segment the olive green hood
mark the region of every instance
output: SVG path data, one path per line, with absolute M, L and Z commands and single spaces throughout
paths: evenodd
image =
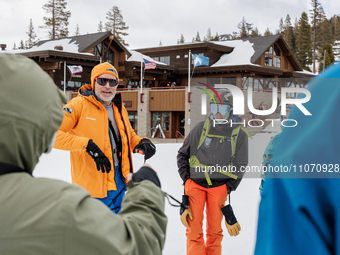
M 62 104 L 67 101 L 65 97 L 55 84 L 48 74 L 41 69 L 35 62 L 23 56 L 14 54 L 0 53 L 0 162 L 6 163 L 18 166 L 29 172 L 32 172 L 42 153 L 46 150 L 52 139 L 54 134 L 58 130 L 63 118 Z

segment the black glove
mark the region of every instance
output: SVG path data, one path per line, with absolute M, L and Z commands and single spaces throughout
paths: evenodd
M 96 166 L 98 171 L 101 170 L 104 174 L 106 170 L 106 172 L 109 173 L 111 169 L 111 164 L 109 160 L 96 144 L 90 139 L 86 148 L 86 152 L 92 157 L 96 164 Z
M 132 181 L 135 182 L 139 182 L 145 180 L 149 180 L 156 184 L 159 188 L 161 188 L 161 184 L 159 179 L 156 173 L 152 168 L 145 166 L 144 166 L 137 171 L 137 172 L 132 175 Z
M 221 209 L 223 214 L 225 217 L 225 224 L 227 228 L 228 232 L 230 236 L 237 236 L 241 230 L 241 227 L 237 220 L 235 216 L 232 208 L 230 204 L 228 204 Z
M 135 153 L 139 153 L 137 152 L 142 151 L 144 155 L 145 155 L 144 160 L 147 160 L 153 156 L 156 152 L 156 146 L 148 139 L 143 138 L 138 145 L 136 145 L 133 151 Z
M 188 222 L 187 215 L 191 221 L 193 218 L 192 212 L 188 205 L 189 203 L 189 199 L 188 195 L 183 195 L 182 198 L 182 202 L 180 210 L 180 219 L 183 225 L 187 228 L 188 226 Z
M 180 209 L 180 215 L 182 215 L 185 210 L 189 208 L 188 203 L 189 205 L 189 199 L 188 195 L 182 195 L 182 203 Z

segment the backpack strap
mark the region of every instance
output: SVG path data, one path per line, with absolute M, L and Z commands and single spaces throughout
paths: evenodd
M 200 138 L 195 154 L 197 151 L 203 143 L 205 139 L 208 134 L 210 127 L 210 123 L 209 119 L 207 119 L 204 124 Z

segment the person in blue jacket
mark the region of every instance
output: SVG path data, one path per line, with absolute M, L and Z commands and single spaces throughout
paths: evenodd
M 308 89 L 311 94 L 311 99 L 303 105 L 313 116 L 305 116 L 297 107 L 293 108 L 289 118 L 299 122 L 295 128 L 286 128 L 282 134 L 271 162 L 272 166 L 293 166 L 291 172 L 267 173 L 267 178 L 263 189 L 261 202 L 260 202 L 255 255 L 318 254 L 326 255 L 331 254 L 340 254 L 340 174 L 339 170 L 340 158 L 339 154 L 340 148 L 340 120 L 338 112 L 340 108 L 340 64 L 335 64 L 330 67 L 322 74 L 311 80 Z

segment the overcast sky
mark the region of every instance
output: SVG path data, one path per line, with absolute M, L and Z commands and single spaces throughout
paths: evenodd
M 257 27 L 262 35 L 268 26 L 271 32 L 275 32 L 278 28 L 280 18 L 285 19 L 288 13 L 294 24 L 295 18 L 299 19 L 303 11 L 309 14 L 311 7 L 311 0 L 190 0 L 119 0 L 115 1 L 103 0 L 96 1 L 90 0 L 68 0 L 67 9 L 72 13 L 69 22 L 69 36 L 74 36 L 78 23 L 81 34 L 96 33 L 100 21 L 106 23 L 106 14 L 115 4 L 122 11 L 123 19 L 129 27 L 128 31 L 129 35 L 125 37 L 125 41 L 131 45 L 127 48 L 132 49 L 158 46 L 161 40 L 163 46 L 176 44 L 182 33 L 186 42 L 191 42 L 198 31 L 202 40 L 207 33 L 207 29 L 211 29 L 212 35 L 219 34 L 230 34 L 234 31 L 238 31 L 237 26 L 244 16 L 248 23 L 253 23 L 253 27 Z M 47 15 L 41 7 L 49 0 L 0 0 L 0 44 L 7 44 L 7 49 L 12 49 L 15 42 L 17 47 L 22 39 L 26 42 L 30 18 L 32 18 L 34 29 L 40 39 L 47 39 L 47 33 L 45 29 L 38 27 L 44 25 L 43 17 Z M 339 0 L 319 0 L 325 11 L 327 18 L 340 13 L 340 7 Z

